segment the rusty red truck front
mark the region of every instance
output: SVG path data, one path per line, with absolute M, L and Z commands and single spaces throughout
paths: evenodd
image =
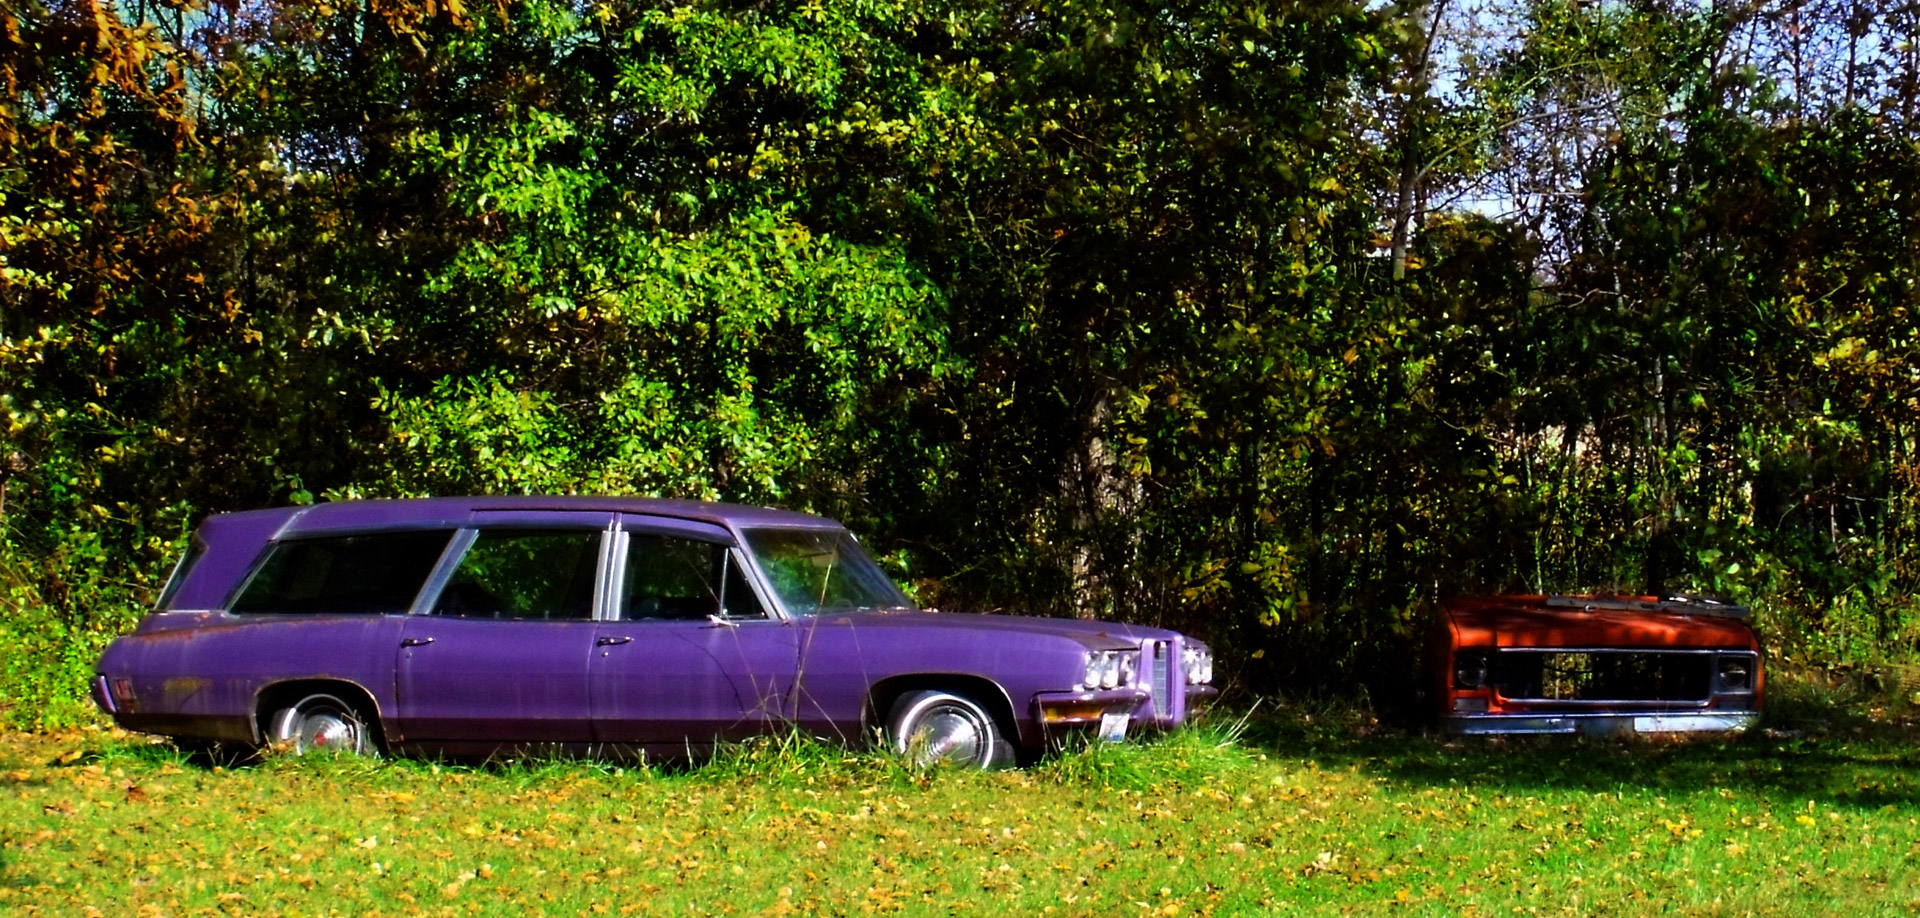
M 1470 734 L 1564 733 L 1682 733 L 1742 731 L 1757 722 L 1764 692 L 1760 645 L 1743 608 L 1710 600 L 1643 597 L 1523 595 L 1459 598 L 1444 602 L 1433 648 L 1441 718 L 1450 732 Z

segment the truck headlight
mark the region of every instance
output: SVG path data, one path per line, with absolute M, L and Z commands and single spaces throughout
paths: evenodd
M 1454 660 L 1453 687 L 1457 689 L 1473 690 L 1485 687 L 1488 681 L 1488 659 L 1484 652 L 1464 651 L 1456 654 Z
M 1717 675 L 1721 691 L 1738 693 L 1751 692 L 1754 687 L 1754 663 L 1750 656 L 1742 654 L 1722 655 L 1717 658 Z

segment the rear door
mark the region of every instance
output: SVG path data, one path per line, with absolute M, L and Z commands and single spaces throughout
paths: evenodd
M 606 574 L 613 513 L 494 511 L 475 515 L 457 562 L 438 574 L 444 579 L 430 605 L 409 617 L 401 636 L 396 680 L 397 724 L 406 741 L 445 744 L 587 743 L 593 740 L 587 667 L 594 648 L 598 588 Z
M 799 650 L 793 625 L 769 615 L 765 602 L 744 572 L 730 534 L 722 527 L 631 514 L 623 518 L 614 542 L 611 601 L 598 628 L 589 669 L 596 741 L 651 746 L 680 751 L 779 728 L 790 722 Z

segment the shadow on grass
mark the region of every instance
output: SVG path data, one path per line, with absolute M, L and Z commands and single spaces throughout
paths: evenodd
M 1762 725 L 1747 733 L 1727 736 L 1594 738 L 1569 736 L 1455 737 L 1425 725 L 1383 724 L 1353 705 L 1276 701 L 1249 719 L 1242 741 L 1281 760 L 1309 760 L 1324 768 L 1354 768 L 1391 781 L 1434 786 L 1469 784 L 1497 794 L 1523 794 L 1554 790 L 1688 792 L 1724 788 L 1861 809 L 1920 809 L 1920 712 L 1894 698 L 1800 683 L 1774 687 Z

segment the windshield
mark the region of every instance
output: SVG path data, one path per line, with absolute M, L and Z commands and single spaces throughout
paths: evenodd
M 746 543 L 776 593 L 791 615 L 807 615 L 829 611 L 912 608 L 911 603 L 846 530 L 758 528 L 745 530 Z

